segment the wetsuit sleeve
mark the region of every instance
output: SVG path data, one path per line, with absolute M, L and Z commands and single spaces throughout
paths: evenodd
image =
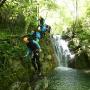
M 36 44 L 37 48 L 40 49 L 41 48 L 38 42 L 34 40 L 33 39 L 33 43 Z

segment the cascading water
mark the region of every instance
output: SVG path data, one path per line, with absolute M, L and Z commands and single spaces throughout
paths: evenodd
M 79 71 L 81 70 L 71 69 L 73 68 L 68 68 L 68 61 L 72 59 L 74 56 L 74 55 L 70 53 L 68 46 L 68 42 L 66 42 L 66 41 L 62 39 L 60 35 L 57 35 L 53 36 L 53 38 L 51 38 L 55 53 L 58 63 L 58 67 L 57 67 L 46 76 L 48 77 L 46 77 L 42 80 L 39 81 L 41 82 L 37 82 L 35 90 L 90 90 L 90 73 Z M 43 86 L 47 87 L 43 89 L 42 88 Z M 36 89 L 37 88 L 39 89 Z
M 71 60 L 73 57 L 74 59 L 74 54 L 71 54 L 68 47 L 68 42 L 62 39 L 60 35 L 53 35 L 52 41 L 54 48 L 56 56 L 58 61 L 58 65 L 62 67 L 68 67 L 68 63 L 70 59 Z
M 90 73 L 86 73 L 79 70 L 74 69 L 70 68 L 68 68 L 68 62 L 70 59 L 71 61 L 73 57 L 74 59 L 74 54 L 71 54 L 68 47 L 68 42 L 66 42 L 66 41 L 62 39 L 60 35 L 55 35 L 54 37 L 53 35 L 52 41 L 53 47 L 54 45 L 55 54 L 57 58 L 58 62 L 58 67 L 55 68 L 49 75 L 47 79 L 48 79 L 48 90 L 90 90 Z

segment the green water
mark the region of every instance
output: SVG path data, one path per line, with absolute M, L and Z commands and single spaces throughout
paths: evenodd
M 47 90 L 90 90 L 90 73 L 86 72 L 88 73 L 83 72 L 83 71 L 71 69 L 66 67 L 61 67 L 57 68 L 53 71 L 51 72 L 47 78 L 48 82 L 48 86 Z

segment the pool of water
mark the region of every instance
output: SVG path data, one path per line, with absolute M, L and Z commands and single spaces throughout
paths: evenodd
M 51 72 L 47 78 L 48 82 L 48 86 L 47 90 L 90 90 L 90 73 L 86 73 L 79 70 L 75 70 L 70 68 L 64 67 L 57 67 L 56 69 Z

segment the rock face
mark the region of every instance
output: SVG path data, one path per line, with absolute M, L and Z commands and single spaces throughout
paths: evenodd
M 55 57 L 53 48 L 51 43 L 50 36 L 48 35 L 46 36 L 44 36 L 46 37 L 42 39 L 40 43 L 41 43 L 42 52 L 41 53 L 41 59 L 42 65 L 43 71 L 42 69 L 43 73 L 47 73 L 53 69 L 56 65 Z
M 83 45 L 81 45 L 80 40 L 76 38 L 74 38 L 70 40 L 69 43 L 68 48 L 69 46 L 70 51 L 74 53 L 75 54 L 75 58 L 73 60 L 69 61 L 69 67 L 74 68 L 81 69 L 85 69 L 90 68 L 90 49 L 87 47 Z
M 22 42 L 21 43 L 19 38 L 13 38 L 13 40 L 15 43 L 19 43 L 17 45 L 10 42 L 12 42 L 12 38 L 10 39 L 8 39 L 10 43 L 6 42 L 8 41 L 2 42 L 2 44 L 0 46 L 1 49 L 0 54 L 1 55 L 0 58 L 0 65 L 1 63 L 0 70 L 1 70 L 0 75 L 0 90 L 33 90 L 32 87 L 33 85 L 33 88 L 36 81 L 36 79 L 39 79 L 35 77 L 37 76 L 35 75 L 37 75 L 33 68 L 31 63 L 30 56 L 26 57 L 27 58 L 23 57 L 25 54 L 26 49 L 24 44 Z M 42 74 L 46 76 L 48 73 L 49 72 L 56 66 L 55 58 L 53 49 L 50 39 L 49 35 L 45 36 L 40 42 L 42 50 L 42 52 L 40 54 L 40 59 L 42 66 Z
M 76 55 L 75 59 L 76 63 L 75 61 L 75 67 L 81 69 L 83 69 L 90 68 L 90 58 L 88 56 L 87 51 L 81 51 L 80 53 Z
M 74 59 L 69 61 L 68 64 L 69 62 L 69 67 L 74 68 L 81 69 L 85 69 L 90 68 L 90 43 L 89 41 L 90 39 L 86 37 L 89 35 L 87 35 L 84 36 L 84 34 L 81 34 L 85 32 L 85 29 L 83 32 L 82 29 L 78 30 L 77 28 L 77 32 L 75 31 L 77 33 L 75 33 L 73 38 L 72 35 L 73 37 L 72 33 L 73 31 L 71 26 L 70 31 L 68 30 L 67 32 L 62 35 L 62 37 L 63 39 L 68 41 L 69 42 L 68 46 L 71 52 L 73 52 L 75 54 L 75 58 Z M 82 31 L 80 32 L 78 34 L 78 31 Z

